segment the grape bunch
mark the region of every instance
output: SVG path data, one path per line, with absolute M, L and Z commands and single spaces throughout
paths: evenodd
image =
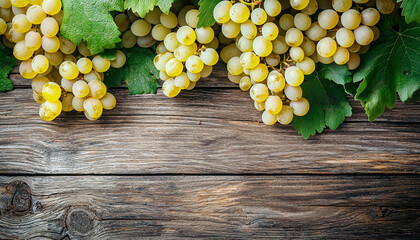
M 350 70 L 356 69 L 360 63 L 359 55 L 367 51 L 370 43 L 379 37 L 379 29 L 375 26 L 380 18 L 380 13 L 387 14 L 393 11 L 395 4 L 393 0 L 283 0 L 248 0 L 228 1 L 224 0 L 217 4 L 214 10 L 213 15 L 217 23 L 221 25 L 220 43 L 226 45 L 220 52 L 220 57 L 227 65 L 229 80 L 238 84 L 241 90 L 250 92 L 251 97 L 257 110 L 262 111 L 262 121 L 269 126 L 278 122 L 284 125 L 290 124 L 294 117 L 306 115 L 311 105 L 302 95 L 301 85 L 304 81 L 305 76 L 313 73 L 318 62 L 325 64 L 335 63 L 339 65 L 347 64 Z
M 125 48 L 131 48 L 137 43 L 140 47 L 147 48 L 157 44 L 156 50 L 157 54 L 154 60 L 155 67 L 160 71 L 159 75 L 160 79 L 164 81 L 162 88 L 164 94 L 169 97 L 175 97 L 184 89 L 189 90 L 193 89 L 200 78 L 204 78 L 210 75 L 212 71 L 212 67 L 219 61 L 219 56 L 216 50 L 218 47 L 218 40 L 214 36 L 214 31 L 211 27 L 197 28 L 199 10 L 195 9 L 191 4 L 183 7 L 179 4 L 175 4 L 167 15 L 157 7 L 145 15 L 143 19 L 134 14 L 129 11 L 125 14 L 120 14 L 115 17 L 115 21 L 123 33 L 122 38 L 122 43 Z
M 62 113 L 74 110 L 83 112 L 88 120 L 96 120 L 100 118 L 104 109 L 113 109 L 116 104 L 116 99 L 111 93 L 107 92 L 107 88 L 103 82 L 105 72 L 111 67 L 119 68 L 124 65 L 126 58 L 123 52 L 118 51 L 115 60 L 111 61 L 98 55 L 92 56 L 86 44 L 76 45 L 59 34 L 59 27 L 62 23 L 63 15 L 61 0 L 0 0 L 1 17 L 6 23 L 5 35 L 2 40 L 5 45 L 13 49 L 13 53 L 16 59 L 20 60 L 19 73 L 26 79 L 32 79 L 33 98 L 40 104 L 39 116 L 46 121 L 52 121 Z M 0 20 L 0 27 L 3 33 L 4 23 Z

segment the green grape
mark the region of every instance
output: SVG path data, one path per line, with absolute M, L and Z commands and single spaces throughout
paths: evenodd
M 327 35 L 327 31 L 320 26 L 318 22 L 313 22 L 315 23 L 312 23 L 310 28 L 309 29 L 305 31 L 305 35 L 311 40 L 314 41 L 318 41 L 325 37 Z
M 102 116 L 103 110 L 103 106 L 101 101 L 93 97 L 89 97 L 84 101 L 83 106 L 85 114 L 92 118 L 88 120 L 94 120 L 98 119 Z
M 314 61 L 310 58 L 309 57 L 305 57 L 301 62 L 296 63 L 296 67 L 297 67 L 303 71 L 304 75 L 308 75 L 312 74 L 315 70 L 316 66 Z
M 111 61 L 98 55 L 92 59 L 92 61 L 93 69 L 98 72 L 104 72 L 108 71 L 111 65 Z
M 149 48 L 156 44 L 156 40 L 150 35 L 152 34 L 149 34 L 143 37 L 138 37 L 137 41 L 137 45 L 141 47 L 142 48 Z
M 59 39 L 55 36 L 51 37 L 51 38 L 44 36 L 42 38 L 42 48 L 43 48 L 45 52 L 52 53 L 56 52 L 58 51 L 60 47 L 60 43 Z
M 175 80 L 172 78 L 165 81 L 162 86 L 162 90 L 164 94 L 168 97 L 176 97 L 180 92 L 182 90 L 175 85 Z
M 318 4 L 317 0 L 310 0 L 308 4 L 305 8 L 301 10 L 301 12 L 307 14 L 307 15 L 311 15 L 315 14 L 318 9 Z
M 191 56 L 196 52 L 197 45 L 195 44 L 194 44 L 186 46 L 187 45 L 181 45 L 175 49 L 174 54 L 175 58 L 180 61 L 183 62 L 184 62 Z M 203 54 L 202 52 L 201 54 Z
M 204 66 L 204 64 L 200 57 L 196 56 L 197 55 L 193 55 L 189 57 L 185 63 L 185 66 L 188 71 L 192 73 L 198 73 L 202 71 Z
M 88 57 L 92 55 L 85 42 L 83 42 L 78 46 L 78 50 L 80 54 L 86 57 Z M 123 37 L 122 42 L 124 47 L 125 47 L 124 42 L 124 34 Z M 128 29 L 127 33 L 129 31 Z
M 201 73 L 192 73 L 188 71 L 187 70 L 187 75 L 191 82 L 197 82 L 201 77 Z
M 32 68 L 32 59 L 27 59 L 29 60 L 22 61 L 19 67 L 19 72 L 23 78 L 28 79 L 32 79 L 38 74 Z
M 60 45 L 60 51 L 65 54 L 72 54 L 76 49 L 77 48 L 75 44 L 69 40 L 66 39 L 61 36 L 59 37 Z
M 117 14 L 114 19 L 115 22 L 118 27 L 118 30 L 121 32 L 125 32 L 130 26 L 129 18 L 126 14 L 122 13 L 118 14 Z
M 178 19 L 176 15 L 172 12 L 168 12 L 168 14 L 162 13 L 161 12 L 160 19 L 160 23 L 164 26 L 169 29 L 171 29 L 175 28 L 178 24 Z
M 339 65 L 341 65 L 345 64 L 349 61 L 350 55 L 349 51 L 346 48 L 342 47 L 338 47 L 333 57 L 335 63 Z
M 116 53 L 116 57 L 115 59 L 111 61 L 111 66 L 114 68 L 120 68 L 124 66 L 126 62 L 126 56 L 121 50 L 117 50 Z
M 253 81 L 257 82 L 261 82 L 265 80 L 268 76 L 269 72 L 268 71 L 268 67 L 264 64 L 261 63 L 257 65 L 258 66 L 250 70 L 250 76 Z
M 107 88 L 103 82 L 98 80 L 93 80 L 95 81 L 91 81 L 88 83 L 90 95 L 91 96 L 95 98 L 100 99 L 105 96 L 106 92 L 107 92 Z
M 251 15 L 251 21 L 256 25 L 263 25 L 267 20 L 267 15 L 266 11 L 262 8 L 256 8 L 252 10 Z
M 82 74 L 87 74 L 91 72 L 93 67 L 92 61 L 88 58 L 80 58 L 77 62 L 77 67 Z
M 249 39 L 243 36 L 236 42 L 236 44 L 237 48 L 241 51 L 245 53 L 248 52 L 252 52 L 253 50 L 253 39 Z
M 350 53 L 350 56 L 348 61 L 347 64 L 349 70 L 353 70 L 358 68 L 360 64 L 360 56 L 356 53 Z
M 42 40 L 41 35 L 37 32 L 33 31 L 29 31 L 25 36 L 25 43 L 26 47 L 32 51 L 36 51 L 40 48 L 42 44 Z
M 67 92 L 72 92 L 72 90 L 73 86 L 76 81 L 77 80 L 70 80 L 63 78 L 61 80 L 61 87 Z
M 240 25 L 240 31 L 243 37 L 247 38 L 248 39 L 253 39 L 257 36 L 258 32 L 256 25 L 250 20 L 246 20 L 245 22 Z
M 212 66 L 216 64 L 219 60 L 219 56 L 216 50 L 211 48 L 206 48 L 200 52 L 200 57 L 204 64 L 210 66 Z
M 265 102 L 265 110 L 272 115 L 274 115 L 278 114 L 281 110 L 283 106 L 283 103 L 280 97 L 276 95 L 272 95 L 268 97 Z
M 284 88 L 284 93 L 287 98 L 288 99 L 292 101 L 298 101 L 302 96 L 302 90 L 300 86 L 295 86 L 295 87 L 288 84 L 286 84 Z
M 350 9 L 352 5 L 353 1 L 351 0 L 333 0 L 332 3 L 332 7 L 338 12 L 344 12 Z
M 293 108 L 294 115 L 299 116 L 304 116 L 308 112 L 310 107 L 309 102 L 304 98 L 299 99 L 301 100 L 295 101 L 291 101 L 290 103 L 290 107 Z
M 60 74 L 63 78 L 69 79 L 73 79 L 77 78 L 79 74 L 79 70 L 74 62 L 68 61 L 64 61 L 60 66 L 59 68 Z
M 270 55 L 273 50 L 273 46 L 271 42 L 263 37 L 264 36 L 259 36 L 255 38 L 253 42 L 253 49 L 256 54 L 261 57 L 265 57 L 269 55 Z
M 364 9 L 361 13 L 361 22 L 363 25 L 372 26 L 376 25 L 379 21 L 380 19 L 380 15 L 379 11 L 374 8 L 366 8 L 368 9 Z
M 270 91 L 275 92 L 275 93 L 280 92 L 284 89 L 285 85 L 285 79 L 283 75 L 284 74 L 282 74 L 276 70 L 274 70 L 270 72 L 267 78 L 267 85 Z
M 294 24 L 296 28 L 302 31 L 309 29 L 312 23 L 311 19 L 308 14 L 303 13 L 299 13 L 294 16 Z
M 58 22 L 53 18 L 51 17 L 46 17 L 42 22 L 40 26 L 40 29 L 43 35 L 49 37 L 51 37 L 56 36 L 59 30 Z
M 84 75 L 84 79 L 88 84 L 90 81 L 94 81 L 97 80 L 101 81 L 104 79 L 100 76 L 102 75 L 94 70 L 91 70 L 89 73 Z
M 229 21 L 223 24 L 222 27 L 222 32 L 225 37 L 230 38 L 235 38 L 240 33 L 241 29 L 241 25 L 232 21 L 233 20 L 229 20 Z
M 138 37 L 137 36 L 133 34 L 131 30 L 128 30 L 122 34 L 122 43 L 123 47 L 129 49 L 135 46 L 137 42 Z M 81 54 L 85 56 L 90 56 L 90 51 L 88 55 Z M 79 52 L 80 50 L 80 45 L 79 47 Z
M 358 10 L 352 9 L 350 9 L 346 11 L 341 15 L 341 23 L 343 26 L 344 27 L 351 30 L 355 29 L 360 25 L 361 21 L 361 14 Z
M 339 16 L 336 11 L 335 11 L 331 9 L 326 9 L 328 10 L 324 10 L 318 14 L 318 22 L 320 26 L 324 29 L 328 30 L 333 28 L 338 24 L 339 20 Z
M 162 41 L 161 44 L 160 42 L 156 48 L 156 53 L 159 54 L 163 53 L 168 52 L 168 51 L 164 45 L 164 44 Z
M 42 95 L 45 100 L 51 102 L 58 101 L 61 96 L 62 91 L 61 90 L 60 86 L 57 83 L 53 82 L 49 82 L 45 84 L 42 89 Z
M 286 37 L 279 35 L 273 42 L 272 40 L 273 48 L 273 52 L 277 54 L 282 54 L 286 53 L 289 49 L 289 45 L 286 43 L 285 38 Z
M 28 59 L 33 55 L 33 51 L 31 50 L 25 45 L 25 41 L 20 41 L 14 46 L 13 53 L 16 59 L 23 61 Z
M 241 64 L 240 57 L 234 57 L 230 59 L 227 64 L 227 69 L 230 74 L 235 75 L 239 75 L 243 73 L 243 68 Z
M 72 106 L 74 109 L 75 110 L 79 112 L 83 112 L 84 110 L 83 104 L 85 100 L 85 98 L 82 98 L 74 97 L 72 101 Z
M 304 75 L 302 71 L 302 70 L 297 67 L 293 66 L 286 68 L 285 73 L 285 79 L 288 84 L 292 86 L 297 86 L 301 85 L 304 80 Z
M 262 120 L 265 125 L 273 125 L 277 122 L 277 118 L 276 115 L 274 115 L 270 114 L 267 110 L 265 110 L 262 115 Z
M 317 43 L 317 51 L 319 55 L 325 58 L 333 56 L 336 51 L 337 47 L 335 40 L 329 37 L 326 37 L 322 39 Z
M 180 46 L 181 44 L 176 37 L 176 33 L 172 32 L 172 33 L 167 34 L 163 43 L 165 44 L 165 48 L 169 50 L 167 51 L 174 52 L 176 48 Z
M 290 3 L 291 7 L 295 9 L 296 10 L 301 10 L 305 8 L 309 3 L 309 0 L 290 0 Z
M 176 37 L 179 42 L 180 43 L 184 45 L 190 45 L 194 43 L 195 43 L 196 38 L 196 34 L 194 30 L 191 27 L 187 26 L 181 26 L 176 33 Z M 165 46 L 166 48 L 166 43 Z
M 33 24 L 37 25 L 41 24 L 44 19 L 45 19 L 47 15 L 46 14 L 41 7 L 37 5 L 33 5 L 27 9 L 26 16 L 29 22 Z
M 260 62 L 260 58 L 257 56 L 252 52 L 245 52 L 247 53 L 243 53 L 240 57 L 240 63 L 242 67 L 248 69 L 252 69 L 256 67 L 257 67 Z
M 210 27 L 206 27 L 204 28 L 199 28 L 195 29 L 197 41 L 202 44 L 207 44 L 211 42 L 213 40 L 214 36 L 214 30 Z
M 45 13 L 49 15 L 55 15 L 59 13 L 62 7 L 62 5 L 61 0 L 44 0 L 42 4 L 42 7 Z
M 218 3 L 215 7 L 213 12 L 213 16 L 217 23 L 221 24 L 225 23 L 230 20 L 230 10 L 232 6 L 232 4 L 230 1 L 226 1 L 226 0 Z
M 145 15 L 144 19 L 151 24 L 155 25 L 160 24 L 160 17 L 162 13 L 162 11 L 158 8 L 160 7 L 154 7 L 152 11 L 150 11 Z
M 199 11 L 200 10 L 195 9 L 191 9 L 186 13 L 185 18 L 187 25 L 191 27 L 192 28 L 197 28 L 198 19 Z
M 305 56 L 305 54 L 302 48 L 298 47 L 292 47 L 289 52 L 290 56 L 294 61 L 299 62 L 303 60 Z
M 289 30 L 291 28 L 295 27 L 294 22 L 294 17 L 290 14 L 284 14 L 280 17 L 279 22 L 279 27 L 285 31 Z
M 369 44 L 373 41 L 374 37 L 374 33 L 370 27 L 363 25 L 361 25 L 352 32 L 354 32 L 355 40 L 358 44 L 364 46 Z
M 272 22 L 268 22 L 264 24 L 261 31 L 262 32 L 262 36 L 266 39 L 271 41 L 277 38 L 279 33 L 279 29 L 278 29 L 277 25 Z
M 342 47 L 348 48 L 354 44 L 355 38 L 353 31 L 350 30 L 345 28 L 340 28 L 336 33 L 336 40 L 338 44 Z
M 304 52 L 305 56 L 309 56 L 313 55 L 316 49 L 315 43 L 307 37 L 305 36 L 303 41 L 301 45 L 300 44 L 300 48 L 302 48 Z
M 276 0 L 265 0 L 263 5 L 266 12 L 268 16 L 273 17 L 275 17 L 281 13 L 282 7 L 280 3 Z
M 89 85 L 83 80 L 79 80 L 75 82 L 72 87 L 72 93 L 73 93 L 75 97 L 79 98 L 83 98 L 89 95 L 90 91 Z
M 242 23 L 249 19 L 250 15 L 250 11 L 248 7 L 245 4 L 241 3 L 235 3 L 230 9 L 229 16 L 230 14 L 230 19 L 234 22 L 238 23 Z
M 39 94 L 34 91 L 33 92 L 33 98 L 37 103 L 41 104 L 45 102 L 46 100 L 42 97 L 43 96 Z
M 268 97 L 269 95 L 268 89 L 266 85 L 261 83 L 256 83 L 258 84 L 253 85 L 250 90 L 250 95 L 252 99 L 256 102 L 261 102 L 265 101 Z
M 174 82 L 175 86 L 180 89 L 182 90 L 187 89 L 190 83 L 190 81 L 187 74 L 188 73 L 182 72 L 179 76 L 175 77 Z
M 63 96 L 62 103 L 62 110 L 65 112 L 69 112 L 73 110 L 74 109 L 72 105 L 72 103 L 74 96 L 72 93 L 67 93 Z
M 10 1 L 11 0 L 1 0 L 0 3 L 0 8 L 8 8 L 12 7 L 12 5 Z
M 301 31 L 299 29 L 295 28 L 290 28 L 286 33 L 285 40 L 288 45 L 292 47 L 298 47 L 303 41 L 303 35 Z
M 164 69 L 168 75 L 168 76 L 173 77 L 175 77 L 181 74 L 183 70 L 184 66 L 183 66 L 182 62 L 181 62 L 174 58 L 171 58 L 166 64 Z
M 108 92 L 107 92 L 104 97 L 99 100 L 102 102 L 103 108 L 107 110 L 111 110 L 115 108 L 116 104 L 116 100 L 115 96 Z
M 167 53 L 159 54 L 154 58 L 154 64 L 156 68 L 160 71 L 165 71 L 166 63 L 167 65 L 168 61 L 174 58 L 174 54 L 169 52 L 165 52 Z
M 376 8 L 383 14 L 389 14 L 393 12 L 395 7 L 395 1 L 393 0 L 376 0 Z
M 263 102 L 255 102 L 254 100 L 254 107 L 259 111 L 264 111 L 265 109 L 265 104 L 264 100 Z
M 6 33 L 8 27 L 5 21 L 1 18 L 0 19 L 0 35 L 2 35 Z
M 43 87 L 43 86 L 49 82 L 49 79 L 43 76 L 36 76 L 32 81 L 31 86 L 34 92 L 38 93 L 36 94 L 42 95 Z
M 148 35 L 151 31 L 152 27 L 150 23 L 142 19 L 135 21 L 131 26 L 131 32 L 135 35 L 139 37 L 142 37 Z
M 12 25 L 14 30 L 20 33 L 25 33 L 29 31 L 31 29 L 32 25 L 27 19 L 25 14 L 19 14 L 15 16 L 14 16 L 12 21 Z
M 293 119 L 293 108 L 289 107 L 291 106 L 284 105 L 281 110 L 277 115 L 277 120 L 280 124 L 285 125 L 287 125 L 291 123 Z
M 243 91 L 248 91 L 252 86 L 253 85 L 250 78 L 247 76 L 245 76 L 241 78 L 239 82 L 239 88 Z
M 151 33 L 153 38 L 158 41 L 163 41 L 165 38 L 171 31 L 169 28 L 167 28 L 161 24 L 156 24 L 152 29 Z
M 235 44 L 230 44 L 222 49 L 220 53 L 220 58 L 221 58 L 223 62 L 227 63 L 231 58 L 236 56 L 240 56 L 242 52 L 237 48 Z
M 48 69 L 50 65 L 47 57 L 43 55 L 37 55 L 33 58 L 32 63 L 32 69 L 37 73 L 42 74 L 40 73 L 45 73 Z
M 41 104 L 39 114 L 42 120 L 47 121 L 51 121 L 53 120 L 61 114 L 62 108 L 62 104 L 61 102 L 57 100 L 58 101 L 52 101 L 54 102 L 47 101 Z

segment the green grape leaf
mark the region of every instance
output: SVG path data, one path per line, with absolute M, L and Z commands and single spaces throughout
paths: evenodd
M 13 86 L 12 82 L 8 77 L 8 76 L 16 65 L 18 64 L 13 56 L 12 49 L 10 49 L 5 46 L 4 45 L 2 41 L 0 41 L 0 92 L 8 91 L 9 90 L 13 90 Z
M 345 119 L 345 117 L 350 117 L 352 114 L 352 109 L 346 98 L 346 93 L 343 86 L 335 83 L 336 82 L 343 82 L 343 76 L 349 76 L 349 72 L 346 65 L 340 65 L 332 64 L 326 65 L 322 64 L 318 64 L 315 72 L 308 76 L 306 78 L 303 84 L 301 85 L 304 97 L 310 102 L 310 110 L 306 115 L 301 117 L 295 116 L 292 123 L 297 131 L 306 139 L 317 133 L 322 133 L 325 128 L 336 129 Z
M 361 102 L 365 109 L 370 121 L 372 121 L 381 115 L 384 111 L 386 107 L 391 109 L 396 101 L 396 92 L 403 102 L 415 102 L 420 100 L 418 92 L 420 91 L 420 24 L 416 23 L 406 24 L 402 17 L 397 23 L 391 16 L 384 16 L 379 26 L 381 31 L 381 35 L 377 42 L 375 42 L 367 53 L 361 55 L 361 63 L 359 67 L 353 75 L 353 82 L 362 81 L 359 86 L 355 98 Z
M 116 44 L 121 41 L 120 36 L 121 34 L 116 25 L 111 14 L 112 11 L 124 11 L 124 0 L 97 0 L 93 1 L 75 0 L 63 0 L 64 17 L 60 33 L 66 38 L 70 40 L 77 45 L 79 45 L 84 41 L 85 41 L 92 54 L 97 54 L 102 52 L 106 49 L 110 49 L 115 48 Z
M 177 1 L 175 0 L 126 0 L 124 5 L 125 9 L 131 9 L 132 11 L 137 13 L 143 18 L 148 12 L 153 10 L 155 6 L 158 6 L 161 10 L 163 12 L 167 14 L 169 12 L 173 2 Z
M 111 60 L 111 61 L 116 59 L 116 55 L 117 51 L 116 49 L 106 49 L 104 52 L 100 53 L 100 56 L 109 60 Z
M 131 95 L 141 94 L 156 93 L 159 86 L 158 80 L 159 72 L 155 67 L 153 62 L 154 58 L 154 53 L 150 49 L 146 49 L 136 46 L 130 49 L 122 49 L 128 59 L 124 67 L 117 69 L 111 69 L 105 73 L 105 78 L 104 83 L 109 87 L 116 87 L 120 86 L 124 82 L 129 89 Z
M 216 21 L 215 20 L 213 16 L 213 11 L 215 7 L 218 3 L 222 1 L 223 0 L 200 0 L 199 3 L 200 8 L 200 12 L 198 16 L 199 17 L 199 21 L 198 22 L 197 27 L 206 27 L 214 25 Z
M 415 21 L 420 23 L 420 1 L 418 0 L 397 0 L 397 2 L 402 2 L 401 7 L 403 9 L 402 11 L 402 15 L 405 16 L 406 22 L 409 23 L 413 22 Z

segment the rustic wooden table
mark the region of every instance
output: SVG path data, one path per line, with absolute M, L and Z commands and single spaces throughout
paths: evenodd
M 397 102 L 394 109 L 373 122 L 368 122 L 363 110 L 357 102 L 350 100 L 355 113 L 337 130 L 303 140 L 292 127 L 264 126 L 248 95 L 226 80 L 224 66 L 218 66 L 212 77 L 199 83 L 197 88 L 174 99 L 169 99 L 162 95 L 129 96 L 126 89 L 112 89 L 118 100 L 117 109 L 107 112 L 98 122 L 88 122 L 81 113 L 68 113 L 51 123 L 44 122 L 38 118 L 38 106 L 32 99 L 30 81 L 19 78 L 17 74 L 12 75 L 16 90 L 0 94 L 0 239 L 83 239 L 194 238 L 303 238 L 360 238 L 364 239 L 407 238 L 420 238 L 420 108 L 420 104 L 407 105 Z

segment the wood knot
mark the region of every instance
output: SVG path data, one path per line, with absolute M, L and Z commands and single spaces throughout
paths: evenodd
M 82 209 L 74 209 L 69 212 L 69 213 L 66 220 L 66 224 L 68 229 L 71 234 L 78 235 L 87 235 L 91 232 L 94 227 L 95 223 L 94 216 L 92 212 Z
M 16 214 L 21 214 L 29 212 L 31 210 L 32 202 L 32 196 L 30 187 L 24 182 L 22 181 L 16 181 L 9 184 L 9 188 L 8 189 L 12 195 L 11 204 L 11 210 Z

